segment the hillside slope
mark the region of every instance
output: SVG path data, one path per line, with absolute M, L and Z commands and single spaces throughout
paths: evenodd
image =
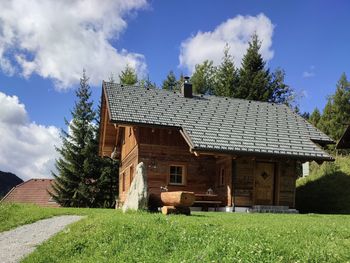
M 297 180 L 296 199 L 296 208 L 303 213 L 311 213 L 344 214 L 350 214 L 350 157 L 337 157 L 335 162 L 326 162 L 321 165 L 317 165 L 316 163 L 312 163 L 311 168 L 311 172 L 309 176 L 305 178 L 301 178 Z
M 8 172 L 4 172 L 0 171 L 0 199 L 4 196 L 15 186 L 23 182 L 23 180 L 18 177 L 14 174 Z

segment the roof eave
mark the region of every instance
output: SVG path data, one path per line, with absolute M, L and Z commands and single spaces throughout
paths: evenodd
M 297 160 L 302 161 L 335 161 L 335 160 L 332 156 L 328 155 L 328 157 L 316 156 L 306 156 L 302 155 L 286 154 L 272 153 L 268 153 L 249 151 L 238 151 L 221 149 L 217 149 L 198 147 L 193 147 L 191 150 L 198 153 L 204 152 L 206 153 L 210 152 L 225 153 L 229 155 L 242 156 L 252 156 L 270 158 L 275 158 L 277 157 L 281 159 L 285 159 L 285 158 Z

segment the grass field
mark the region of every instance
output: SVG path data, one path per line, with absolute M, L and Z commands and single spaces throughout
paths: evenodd
M 8 226 L 16 224 L 10 222 L 14 220 L 18 223 L 22 217 L 31 218 L 30 221 L 44 217 L 60 214 L 86 214 L 86 218 L 74 224 L 42 245 L 32 254 L 22 262 L 30 262 L 350 262 L 350 216 L 342 215 L 293 215 L 271 214 L 195 213 L 191 216 L 164 216 L 160 214 L 140 213 L 131 213 L 123 214 L 119 211 L 102 209 L 45 209 L 32 206 L 17 206 L 10 208 L 0 207 L 0 212 L 2 223 Z M 8 216 L 2 215 L 5 210 Z
M 35 205 L 23 204 L 0 204 L 0 232 L 8 230 L 18 226 L 31 223 L 41 219 L 48 218 L 53 216 L 62 215 L 90 215 L 94 213 L 110 213 L 113 211 L 109 209 L 93 209 L 71 208 L 42 208 Z

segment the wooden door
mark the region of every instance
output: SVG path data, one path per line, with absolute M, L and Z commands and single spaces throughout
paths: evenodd
M 255 175 L 255 205 L 273 205 L 273 199 L 274 179 L 274 167 L 275 167 L 274 163 L 257 162 L 256 164 Z

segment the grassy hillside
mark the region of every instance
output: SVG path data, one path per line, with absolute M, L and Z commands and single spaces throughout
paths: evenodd
M 326 162 L 320 166 L 313 162 L 311 168 L 311 172 L 308 177 L 299 179 L 297 180 L 296 201 L 296 208 L 301 212 L 327 213 L 330 214 L 350 214 L 350 157 L 338 157 L 334 163 Z

